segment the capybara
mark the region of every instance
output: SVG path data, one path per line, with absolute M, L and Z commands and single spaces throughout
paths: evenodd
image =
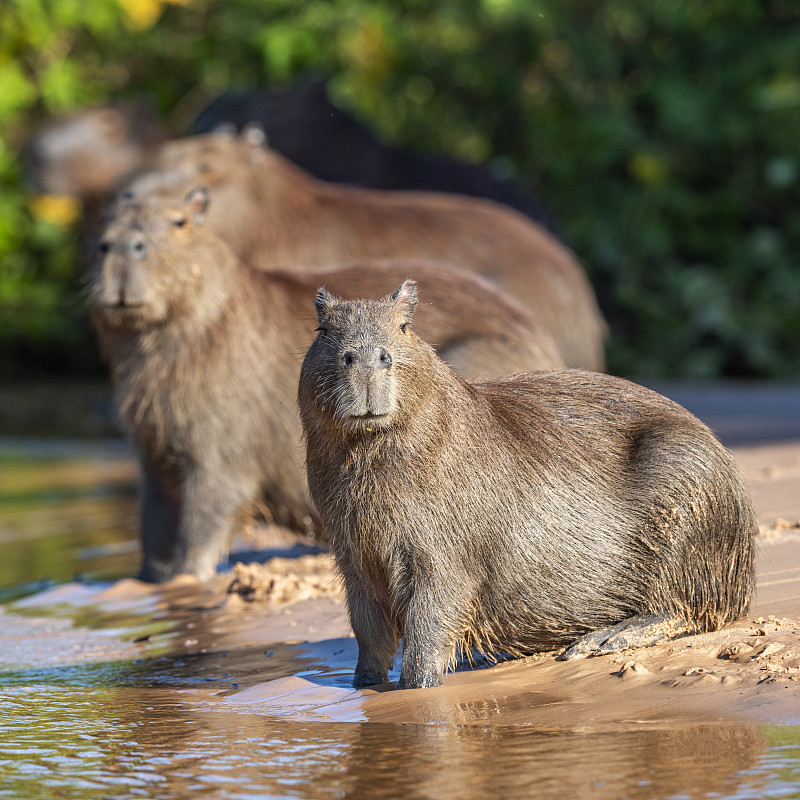
M 257 504 L 274 521 L 301 530 L 315 528 L 315 514 L 306 487 L 296 389 L 302 355 L 314 335 L 306 300 L 321 283 L 352 297 L 362 291 L 383 292 L 412 274 L 430 282 L 432 304 L 420 308 L 419 323 L 443 356 L 468 374 L 501 372 L 526 366 L 547 367 L 560 363 L 556 347 L 527 311 L 475 276 L 467 278 L 456 268 L 417 261 L 388 261 L 308 272 L 266 273 L 246 267 L 219 238 L 201 224 L 207 195 L 200 189 L 177 207 L 152 198 L 142 203 L 119 204 L 100 241 L 100 255 L 89 279 L 91 313 L 113 377 L 120 419 L 137 450 L 141 465 L 141 534 L 143 549 L 142 578 L 159 581 L 179 572 L 205 578 L 214 572 L 239 513 Z
M 511 180 L 499 178 L 485 167 L 438 155 L 423 155 L 380 141 L 369 127 L 329 100 L 326 79 L 312 76 L 287 87 L 274 87 L 221 94 L 200 112 L 188 128 L 192 134 L 208 133 L 229 124 L 239 131 L 255 122 L 264 129 L 271 147 L 314 176 L 324 180 L 381 189 L 438 191 L 484 197 L 514 208 L 553 231 L 553 220 L 536 197 Z M 153 146 L 172 136 L 179 125 L 166 125 L 144 101 L 132 103 L 91 107 L 49 120 L 33 133 L 25 150 L 28 177 L 38 192 L 69 196 L 93 207 L 109 199 L 116 183 L 125 175 L 143 166 Z
M 605 325 L 588 279 L 572 253 L 540 226 L 515 211 L 486 200 L 455 195 L 408 192 L 384 192 L 329 183 L 315 179 L 267 147 L 254 128 L 237 135 L 222 132 L 167 142 L 157 153 L 154 170 L 127 185 L 127 193 L 138 197 L 155 193 L 174 198 L 185 196 L 198 182 L 208 186 L 215 198 L 206 221 L 246 262 L 263 269 L 318 267 L 368 258 L 407 257 L 447 261 L 481 274 L 506 290 L 552 332 L 566 365 L 603 370 Z
M 664 397 L 620 378 L 574 370 L 556 370 L 466 381 L 451 371 L 410 326 L 417 301 L 415 283 L 407 281 L 391 296 L 379 301 L 342 301 L 320 288 L 316 302 L 320 328 L 301 368 L 298 397 L 306 444 L 309 487 L 344 581 L 350 618 L 359 646 L 355 686 L 384 682 L 400 637 L 404 645 L 399 687 L 433 687 L 459 654 L 522 654 L 567 646 L 564 657 L 606 652 L 679 633 L 712 630 L 745 614 L 751 596 L 756 523 L 750 500 L 731 456 L 699 419 Z
M 81 203 L 90 225 L 99 223 L 103 208 L 119 179 L 142 165 L 151 151 L 168 138 L 167 128 L 145 102 L 131 104 L 90 107 L 66 116 L 54 118 L 42 126 L 31 138 L 24 149 L 23 156 L 29 181 L 36 192 L 71 197 Z
M 191 127 L 193 134 L 209 133 L 228 123 L 241 131 L 253 122 L 262 126 L 270 146 L 310 174 L 327 181 L 378 189 L 435 191 L 481 197 L 512 207 L 553 231 L 552 218 L 535 196 L 513 181 L 498 177 L 487 167 L 440 155 L 422 154 L 381 141 L 370 128 L 352 114 L 331 102 L 325 78 L 312 76 L 287 87 L 274 87 L 226 93 L 217 98 L 197 116 Z

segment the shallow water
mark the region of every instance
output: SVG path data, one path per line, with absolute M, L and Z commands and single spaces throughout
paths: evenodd
M 1 677 L 2 742 L 0 746 L 0 797 L 173 798 L 199 790 L 214 798 L 448 797 L 595 797 L 599 798 L 800 797 L 800 744 L 796 728 L 717 725 L 611 732 L 544 732 L 521 727 L 300 723 L 250 714 L 228 714 L 197 710 L 187 689 L 97 685 L 96 675 L 64 674 L 65 683 L 48 682 L 46 675 Z
M 87 602 L 56 608 L 27 601 L 0 606 L 0 798 L 176 798 L 200 791 L 210 798 L 336 797 L 403 798 L 497 797 L 706 798 L 800 797 L 800 727 L 747 724 L 622 724 L 613 729 L 538 730 L 526 725 L 298 722 L 249 712 L 224 710 L 218 700 L 261 682 L 300 674 L 319 685 L 345 685 L 351 676 L 302 646 L 276 643 L 230 651 L 186 652 L 187 637 L 203 622 L 197 609 L 167 610 L 150 596 L 95 608 L 91 603 L 95 582 L 132 574 L 136 566 L 134 471 L 126 451 L 114 442 L 91 447 L 0 441 L 0 588 L 6 599 L 18 598 L 47 584 L 83 576 Z
M 67 440 L 27 440 L 0 437 L 0 601 L 47 586 L 51 583 L 80 578 L 93 580 L 114 578 L 134 573 L 138 562 L 135 483 L 137 470 L 127 447 L 120 441 L 112 440 L 88 444 Z

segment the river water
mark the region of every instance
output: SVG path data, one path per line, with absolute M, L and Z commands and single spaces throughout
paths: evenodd
M 134 573 L 138 558 L 135 527 L 135 472 L 128 452 L 120 442 L 81 443 L 2 440 L 0 444 L 0 671 L 0 798 L 179 798 L 202 791 L 208 798 L 467 798 L 717 798 L 800 798 L 800 727 L 720 723 L 704 724 L 623 725 L 604 729 L 539 730 L 527 725 L 394 724 L 373 722 L 305 722 L 232 709 L 218 700 L 266 680 L 301 675 L 322 685 L 345 686 L 351 677 L 301 645 L 266 643 L 232 652 L 213 650 L 187 655 L 179 645 L 197 622 L 197 610 L 166 611 L 149 596 L 94 608 L 90 597 L 117 578 Z M 75 580 L 70 597 L 84 600 L 64 605 L 38 601 L 44 588 Z

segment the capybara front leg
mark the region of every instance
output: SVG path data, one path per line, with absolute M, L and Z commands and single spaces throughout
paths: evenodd
M 179 528 L 173 564 L 173 574 L 191 574 L 202 580 L 206 580 L 212 577 L 221 558 L 226 555 L 236 513 L 253 493 L 254 489 L 230 478 L 221 470 L 202 469 L 190 474 L 185 478 L 183 511 Z
M 402 689 L 435 687 L 441 685 L 441 676 L 455 652 L 456 644 L 463 626 L 460 622 L 461 615 L 454 610 L 464 603 L 462 599 L 456 600 L 450 598 L 445 602 L 440 592 L 426 591 L 418 587 L 413 596 L 407 610 L 403 643 L 403 655 L 400 680 L 397 687 Z
M 140 534 L 142 549 L 142 562 L 139 574 L 141 580 L 159 582 L 168 579 L 172 573 L 172 563 L 178 534 L 181 506 L 181 501 L 175 492 L 170 492 L 165 486 L 165 480 L 148 464 L 143 462 L 141 466 L 140 485 Z
M 394 628 L 383 609 L 376 599 L 362 590 L 346 585 L 348 609 L 351 623 L 359 648 L 358 659 L 353 682 L 354 687 L 368 686 L 388 682 L 388 670 L 392 665 L 392 658 L 397 648 L 398 638 Z
M 625 649 L 648 646 L 661 640 L 692 632 L 685 619 L 670 613 L 654 614 L 647 613 L 636 615 L 612 626 L 592 632 L 581 637 L 574 642 L 559 656 L 560 661 L 578 657 L 606 654 Z

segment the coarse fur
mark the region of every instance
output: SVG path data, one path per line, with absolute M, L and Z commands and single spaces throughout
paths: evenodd
M 316 529 L 316 517 L 306 486 L 295 392 L 302 355 L 313 337 L 313 324 L 306 299 L 322 282 L 351 297 L 363 291 L 380 292 L 414 274 L 430 282 L 432 303 L 421 306 L 418 323 L 447 359 L 466 374 L 493 374 L 524 367 L 547 368 L 561 363 L 553 342 L 526 310 L 480 280 L 449 266 L 409 260 L 388 261 L 295 273 L 266 273 L 246 267 L 202 221 L 208 198 L 200 189 L 178 205 L 156 199 L 119 204 L 100 241 L 97 262 L 89 277 L 91 316 L 113 376 L 120 419 L 137 450 L 141 466 L 141 500 L 142 578 L 161 581 L 179 572 L 208 578 L 225 552 L 234 522 L 241 512 L 257 504 L 274 521 L 301 531 Z
M 572 252 L 540 226 L 514 210 L 486 200 L 450 194 L 378 191 L 334 184 L 313 178 L 268 147 L 256 130 L 248 129 L 238 136 L 226 132 L 166 142 L 155 157 L 153 169 L 127 185 L 126 192 L 137 197 L 158 194 L 170 197 L 184 196 L 198 182 L 210 187 L 215 200 L 207 219 L 208 225 L 227 241 L 246 262 L 263 269 L 320 267 L 368 258 L 401 257 L 433 259 L 453 263 L 477 273 L 509 292 L 551 332 L 567 365 L 597 370 L 604 369 L 604 341 L 606 328 L 589 281 Z
M 323 288 L 316 297 L 320 332 L 305 357 L 297 392 L 306 445 L 309 486 L 344 581 L 351 622 L 359 645 L 356 686 L 384 681 L 400 636 L 404 642 L 400 687 L 434 686 L 460 653 L 519 654 L 568 646 L 567 655 L 583 655 L 626 647 L 636 632 L 652 641 L 667 633 L 713 630 L 745 613 L 751 596 L 756 522 L 749 497 L 734 461 L 706 426 L 683 408 L 656 393 L 619 378 L 575 370 L 557 370 L 467 381 L 456 375 L 410 327 L 417 293 L 408 281 L 382 301 L 339 301 Z

